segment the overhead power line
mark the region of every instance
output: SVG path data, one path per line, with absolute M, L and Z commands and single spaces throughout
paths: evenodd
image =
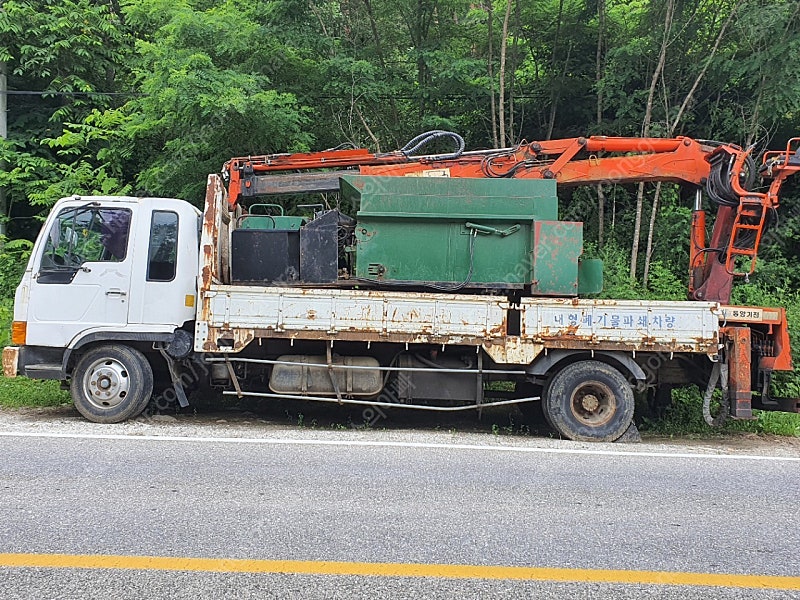
M 0 91 L 0 95 L 17 96 L 115 96 L 140 97 L 150 96 L 150 94 L 138 92 L 73 92 L 51 91 L 13 90 Z M 296 95 L 318 100 L 349 100 L 353 98 L 349 95 L 309 95 L 292 92 Z M 478 97 L 478 95 L 460 94 L 444 94 L 435 96 L 434 100 L 446 100 L 473 99 Z M 398 100 L 418 100 L 420 96 L 408 95 L 380 95 L 371 97 L 377 100 L 395 99 Z M 513 97 L 517 99 L 540 99 L 542 94 L 517 94 Z
M 143 96 L 148 94 L 146 94 L 135 92 L 77 92 L 55 91 L 43 91 L 21 90 L 9 90 L 1 91 L 0 89 L 0 94 L 7 95 L 32 96 L 117 96 Z

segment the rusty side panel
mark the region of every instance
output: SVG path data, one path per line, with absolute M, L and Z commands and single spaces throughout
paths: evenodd
M 209 289 L 211 285 L 219 280 L 217 261 L 218 255 L 218 246 L 217 241 L 220 237 L 221 221 L 220 217 L 221 207 L 221 200 L 226 193 L 221 179 L 218 175 L 213 174 L 208 177 L 205 200 L 205 210 L 203 216 L 200 245 L 201 249 L 200 274 L 200 294 Z
M 214 286 L 203 295 L 208 309 L 202 316 L 206 327 L 198 327 L 195 346 L 198 351 L 237 352 L 256 337 L 275 337 L 313 339 L 352 339 L 368 341 L 457 344 L 478 344 L 487 339 L 505 336 L 508 303 L 501 297 L 330 289 L 313 289 L 243 286 Z
M 715 303 L 564 299 L 527 298 L 522 300 L 522 336 L 542 343 L 549 348 L 575 348 L 581 346 L 590 349 L 624 349 L 635 351 L 679 352 L 717 354 L 719 347 L 719 306 Z
M 482 346 L 495 361 L 510 364 L 527 364 L 546 349 L 608 350 L 630 352 L 704 353 L 714 357 L 719 351 L 719 320 L 716 303 L 623 301 L 566 299 L 524 299 L 521 305 L 521 336 L 509 336 L 507 326 L 509 306 L 503 297 L 341 289 L 317 289 L 214 285 L 204 292 L 205 311 L 198 322 L 195 349 L 207 352 L 238 352 L 258 338 L 438 344 Z
M 480 346 L 485 341 L 481 338 L 462 336 L 440 336 L 424 334 L 409 334 L 395 333 L 387 335 L 369 331 L 349 332 L 345 331 L 334 334 L 328 334 L 318 331 L 277 331 L 269 329 L 257 329 L 209 327 L 203 338 L 203 351 L 208 352 L 232 353 L 239 352 L 256 339 L 313 340 L 370 342 L 376 343 L 383 342 L 417 344 L 449 345 L 470 346 Z M 219 340 L 223 340 L 223 345 L 219 345 Z
M 198 288 L 197 319 L 198 323 L 206 323 L 211 316 L 208 293 L 212 286 L 220 284 L 227 280 L 227 275 L 229 263 L 229 228 L 232 221 L 227 202 L 227 194 L 221 178 L 217 174 L 212 174 L 208 177 L 200 243 L 200 254 Z

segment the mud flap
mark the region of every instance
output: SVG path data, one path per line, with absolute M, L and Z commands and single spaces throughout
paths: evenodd
M 164 358 L 167 364 L 173 384 L 174 390 L 180 407 L 185 408 L 189 406 L 189 402 L 185 392 L 179 371 L 179 367 L 177 363 L 163 348 L 158 348 Z

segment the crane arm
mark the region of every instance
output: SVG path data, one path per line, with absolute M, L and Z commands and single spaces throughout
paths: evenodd
M 715 148 L 684 136 L 670 139 L 591 136 L 522 144 L 515 148 L 463 153 L 459 158 L 433 161 L 422 160 L 391 165 L 364 165 L 360 168 L 361 174 L 378 175 L 423 175 L 428 171 L 443 171 L 452 177 L 468 177 L 557 179 L 559 185 L 581 185 L 601 183 L 626 183 L 648 181 L 669 181 L 699 185 L 708 177 L 710 165 L 705 159 Z M 731 146 L 724 146 L 735 152 L 738 148 Z
M 418 149 L 419 144 L 408 146 L 420 138 L 445 132 L 430 132 L 413 140 L 403 149 L 385 153 L 372 153 L 365 149 L 337 149 L 308 153 L 282 154 L 234 158 L 223 165 L 223 174 L 228 183 L 228 200 L 233 207 L 244 197 L 265 194 L 328 191 L 338 190 L 338 170 L 358 167 L 361 174 L 394 176 L 423 175 L 429 172 L 443 172 L 452 177 L 505 178 L 556 178 L 561 185 L 581 185 L 599 183 L 624 183 L 648 181 L 668 181 L 700 185 L 709 174 L 710 166 L 706 158 L 715 148 L 686 137 L 669 139 L 592 136 L 528 143 L 511 148 L 463 152 L 463 141 L 459 136 L 460 146 L 451 154 L 414 156 L 408 149 Z M 735 146 L 723 146 L 733 152 L 741 152 Z M 599 152 L 617 155 L 598 157 Z M 424 138 L 423 144 L 437 138 Z M 576 159 L 581 154 L 589 154 L 586 158 Z M 282 175 L 293 171 L 304 173 Z
M 384 153 L 374 153 L 362 148 L 336 148 L 318 152 L 264 155 L 232 158 L 223 165 L 222 174 L 228 185 L 228 200 L 232 208 L 244 197 L 267 194 L 338 191 L 338 172 L 333 170 L 357 167 L 440 161 L 459 157 L 463 154 L 465 145 L 463 138 L 458 134 L 447 131 L 435 130 L 426 132 L 412 139 L 401 149 Z M 437 140 L 446 139 L 455 146 L 451 152 L 443 154 L 416 155 L 417 151 Z M 305 171 L 301 176 L 279 176 L 275 174 L 290 171 Z M 307 173 L 311 170 L 322 171 L 314 173 Z

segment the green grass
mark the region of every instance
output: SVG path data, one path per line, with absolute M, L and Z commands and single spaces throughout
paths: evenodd
M 57 406 L 63 403 L 71 402 L 69 393 L 61 389 L 58 381 L 39 381 L 28 379 L 24 377 L 8 378 L 0 376 L 0 407 L 18 408 L 23 407 L 38 407 Z
M 761 433 L 784 436 L 800 437 L 800 414 L 796 414 L 766 411 L 754 411 L 758 418 L 756 421 L 748 422 L 733 422 L 730 428 L 734 429 L 739 425 L 751 425 L 746 431 L 754 431 Z
M 800 437 L 800 414 L 754 410 L 755 420 L 742 421 L 728 420 L 722 428 L 712 428 L 704 420 L 702 414 L 702 398 L 698 388 L 673 389 L 672 403 L 661 420 L 646 419 L 641 430 L 658 434 L 669 435 L 712 434 L 716 433 L 745 432 Z

